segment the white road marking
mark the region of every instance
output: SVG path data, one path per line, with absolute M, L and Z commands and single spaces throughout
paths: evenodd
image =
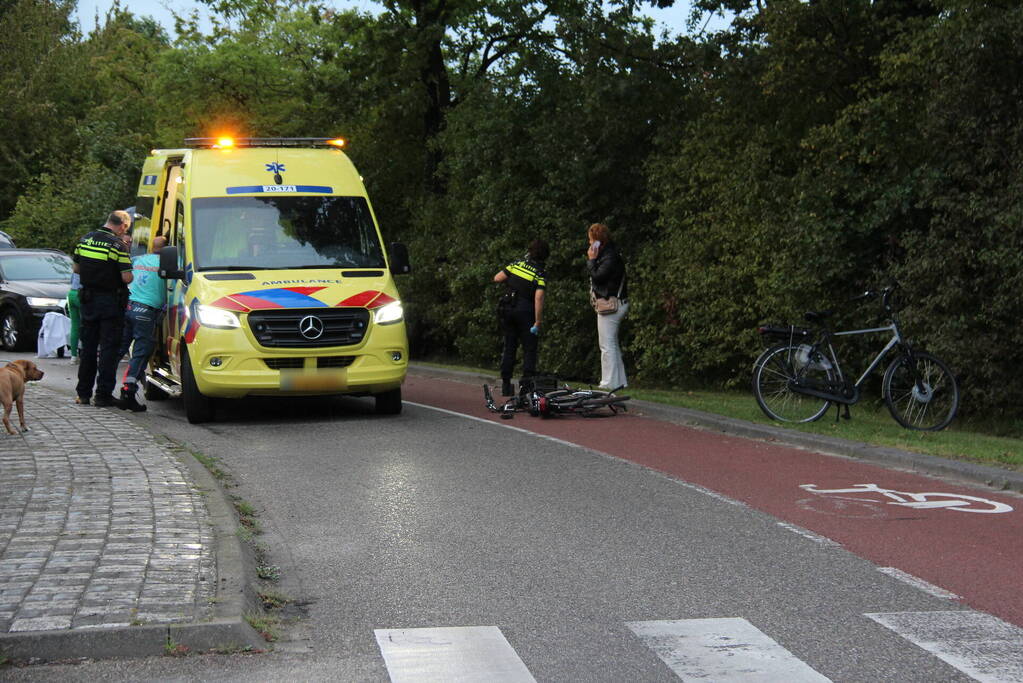
M 591 448 L 550 436 L 507 424 L 433 406 L 409 401 L 405 401 L 406 404 L 428 409 L 463 418 L 480 422 L 496 427 L 508 429 L 543 439 L 562 445 L 568 446 L 619 461 L 623 459 Z M 725 503 L 740 507 L 748 507 L 746 503 L 729 497 L 706 488 L 665 474 L 638 464 L 636 465 L 667 478 L 674 482 Z
M 590 451 L 591 449 L 571 442 L 510 425 L 462 413 L 425 404 L 408 401 L 404 401 L 406 404 L 428 409 L 494 426 L 512 430 L 538 437 L 563 445 L 569 446 L 580 449 Z
M 944 509 L 985 514 L 995 514 L 1013 512 L 1013 507 L 1007 504 L 979 497 L 956 493 L 934 492 L 926 492 L 914 493 L 882 488 L 872 482 L 842 489 L 818 489 L 816 484 L 804 484 L 799 487 L 817 495 L 832 494 L 876 494 L 891 500 L 883 501 L 890 505 L 895 505 L 924 510 L 931 509 Z M 842 497 L 857 501 L 873 502 L 875 498 L 847 495 Z
M 535 680 L 497 626 L 478 627 L 446 627 L 403 629 L 375 629 L 375 635 L 385 661 L 392 683 L 447 683 L 452 681 L 490 683 L 535 683 Z
M 740 507 L 749 507 L 746 503 L 719 493 L 702 486 L 688 482 L 676 479 L 671 479 L 687 487 L 710 497 L 728 504 Z
M 629 628 L 651 649 L 657 654 L 674 673 L 684 680 L 694 679 L 711 680 L 717 683 L 740 682 L 770 682 L 783 681 L 787 683 L 818 682 L 829 681 L 743 618 L 709 618 L 683 620 L 628 622 Z
M 974 611 L 937 611 L 933 612 L 873 613 L 865 615 L 939 658 L 977 681 L 1006 683 L 1023 681 L 1023 629 L 1007 623 L 991 615 Z
M 915 576 L 893 567 L 881 567 L 877 570 L 910 585 L 911 585 L 933 596 L 953 600 L 959 600 L 960 596 L 921 579 Z
M 785 522 L 777 522 L 778 526 L 786 529 L 826 547 L 841 547 L 841 544 L 829 538 L 819 535 L 808 530 L 793 524 Z

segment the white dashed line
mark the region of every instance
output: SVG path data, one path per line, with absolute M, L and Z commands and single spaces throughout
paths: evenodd
M 936 597 L 954 600 L 959 600 L 960 596 L 925 581 L 919 578 L 893 567 L 879 567 L 879 571 Z

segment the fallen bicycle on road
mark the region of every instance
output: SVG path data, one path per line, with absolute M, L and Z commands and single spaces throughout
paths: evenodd
M 484 383 L 483 387 L 486 404 L 491 412 L 499 413 L 503 419 L 512 419 L 516 412 L 526 412 L 535 417 L 547 418 L 562 415 L 580 415 L 585 417 L 608 416 L 627 410 L 625 403 L 630 397 L 617 394 L 623 387 L 608 391 L 593 389 L 579 389 L 564 385 L 547 390 L 538 385 L 520 387 L 520 391 L 500 406 L 496 404 L 490 386 Z

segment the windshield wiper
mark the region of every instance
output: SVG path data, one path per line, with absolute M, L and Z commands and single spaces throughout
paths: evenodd
M 246 265 L 231 265 L 227 266 L 205 266 L 198 269 L 203 272 L 208 271 L 224 270 L 225 271 L 239 271 L 262 270 L 274 270 L 279 269 L 264 266 Z

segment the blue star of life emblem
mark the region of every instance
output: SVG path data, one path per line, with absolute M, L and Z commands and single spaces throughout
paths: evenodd
M 268 172 L 280 173 L 285 171 L 285 164 L 278 162 L 272 162 L 265 165 Z

